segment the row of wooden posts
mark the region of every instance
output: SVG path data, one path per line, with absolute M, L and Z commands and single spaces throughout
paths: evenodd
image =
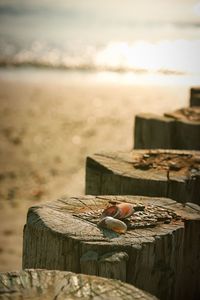
M 161 117 L 146 115 L 137 115 L 135 122 L 135 150 L 125 153 L 119 152 L 95 154 L 87 158 L 86 167 L 86 196 L 72 197 L 63 197 L 56 201 L 32 207 L 28 210 L 27 221 L 24 227 L 23 252 L 23 269 L 34 269 L 0 275 L 0 290 L 4 296 L 17 293 L 24 297 L 32 293 L 38 296 L 43 294 L 52 295 L 57 299 L 75 299 L 79 298 L 88 299 L 183 299 L 200 299 L 200 150 L 200 103 L 200 88 L 191 88 L 190 107 L 179 110 Z M 167 212 L 176 217 L 168 222 L 158 222 L 152 226 L 149 222 L 139 222 L 137 226 L 123 234 L 100 228 L 96 225 L 95 215 L 110 203 L 127 202 L 139 207 L 143 206 L 144 212 L 152 209 Z M 122 281 L 112 281 L 118 278 Z M 38 269 L 53 270 L 48 271 Z

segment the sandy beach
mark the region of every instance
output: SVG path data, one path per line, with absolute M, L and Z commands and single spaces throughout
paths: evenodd
M 130 150 L 133 146 L 133 127 L 135 114 L 142 112 L 152 112 L 160 114 L 187 105 L 188 101 L 188 86 L 164 85 L 166 86 L 125 84 L 118 82 L 99 82 L 81 79 L 74 81 L 61 76 L 46 76 L 46 73 L 30 77 L 28 71 L 22 75 L 13 77 L 5 76 L 0 76 L 0 271 L 9 271 L 21 269 L 22 241 L 23 226 L 25 222 L 27 210 L 29 206 L 58 198 L 63 195 L 79 195 L 84 194 L 85 164 L 85 159 L 87 155 L 101 151 Z

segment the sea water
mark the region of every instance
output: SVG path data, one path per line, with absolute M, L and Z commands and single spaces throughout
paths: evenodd
M 0 63 L 1 69 L 7 67 L 19 67 L 30 66 L 38 68 L 47 68 L 51 70 L 63 70 L 69 72 L 81 73 L 98 74 L 98 78 L 109 78 L 122 78 L 135 80 L 139 77 L 146 78 L 165 78 L 172 76 L 186 80 L 190 77 L 190 83 L 198 84 L 200 73 L 200 2 L 191 0 L 109 0 L 105 1 L 95 0 L 34 0 L 24 1 L 0 0 Z

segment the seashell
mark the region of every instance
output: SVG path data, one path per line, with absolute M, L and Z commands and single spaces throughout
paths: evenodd
M 120 233 L 125 233 L 127 229 L 127 225 L 123 222 L 110 216 L 106 216 L 106 217 L 100 220 L 98 224 L 98 226 L 109 229 L 115 232 Z
M 119 209 L 119 213 L 117 217 L 117 218 L 122 219 L 124 219 L 130 217 L 133 213 L 134 209 L 132 204 L 128 203 L 121 203 L 117 205 L 118 209 Z
M 112 205 L 112 206 L 107 207 L 102 213 L 101 217 L 103 218 L 107 216 L 110 216 L 114 218 L 117 218 L 119 214 L 119 209 L 116 205 Z
M 108 207 L 103 211 L 102 216 L 103 217 L 110 216 L 114 218 L 120 219 L 124 219 L 127 218 L 133 214 L 134 209 L 132 204 L 128 203 L 119 203 L 119 204 Z

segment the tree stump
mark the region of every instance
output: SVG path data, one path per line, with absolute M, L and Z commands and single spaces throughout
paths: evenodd
M 200 87 L 192 87 L 190 90 L 190 106 L 200 106 Z
M 114 299 L 118 300 L 125 299 L 157 300 L 157 298 L 132 286 L 120 281 L 108 280 L 108 279 L 92 276 L 67 272 L 40 270 L 35 270 L 28 270 L 17 272 L 0 273 L 0 299 L 53 299 L 64 300 L 68 299 L 72 300 L 83 299 L 105 299 L 103 300 Z
M 178 110 L 172 113 L 167 113 L 163 116 L 159 116 L 152 114 L 141 114 L 137 115 L 135 119 L 134 144 L 135 149 L 177 149 L 196 150 L 200 150 L 200 107 L 190 107 Z
M 86 194 L 91 195 L 140 195 L 158 197 L 165 197 L 170 198 L 182 203 L 189 202 L 200 204 L 200 152 L 196 151 L 166 150 L 135 150 L 125 153 L 124 152 L 95 154 L 87 158 L 86 169 Z
M 158 199 L 144 197 L 122 196 L 84 196 L 77 198 L 63 198 L 59 200 L 30 208 L 27 217 L 27 222 L 24 228 L 23 257 L 23 268 L 37 268 L 63 270 L 123 280 L 156 296 L 160 299 L 197 299 L 200 294 L 199 288 L 200 270 L 200 242 L 200 214 L 197 206 L 192 209 L 191 204 L 183 206 L 170 199 Z M 113 231 L 99 227 L 97 223 L 104 208 L 111 202 L 130 202 L 134 208 L 134 214 L 126 220 L 128 229 L 124 234 L 119 234 Z

